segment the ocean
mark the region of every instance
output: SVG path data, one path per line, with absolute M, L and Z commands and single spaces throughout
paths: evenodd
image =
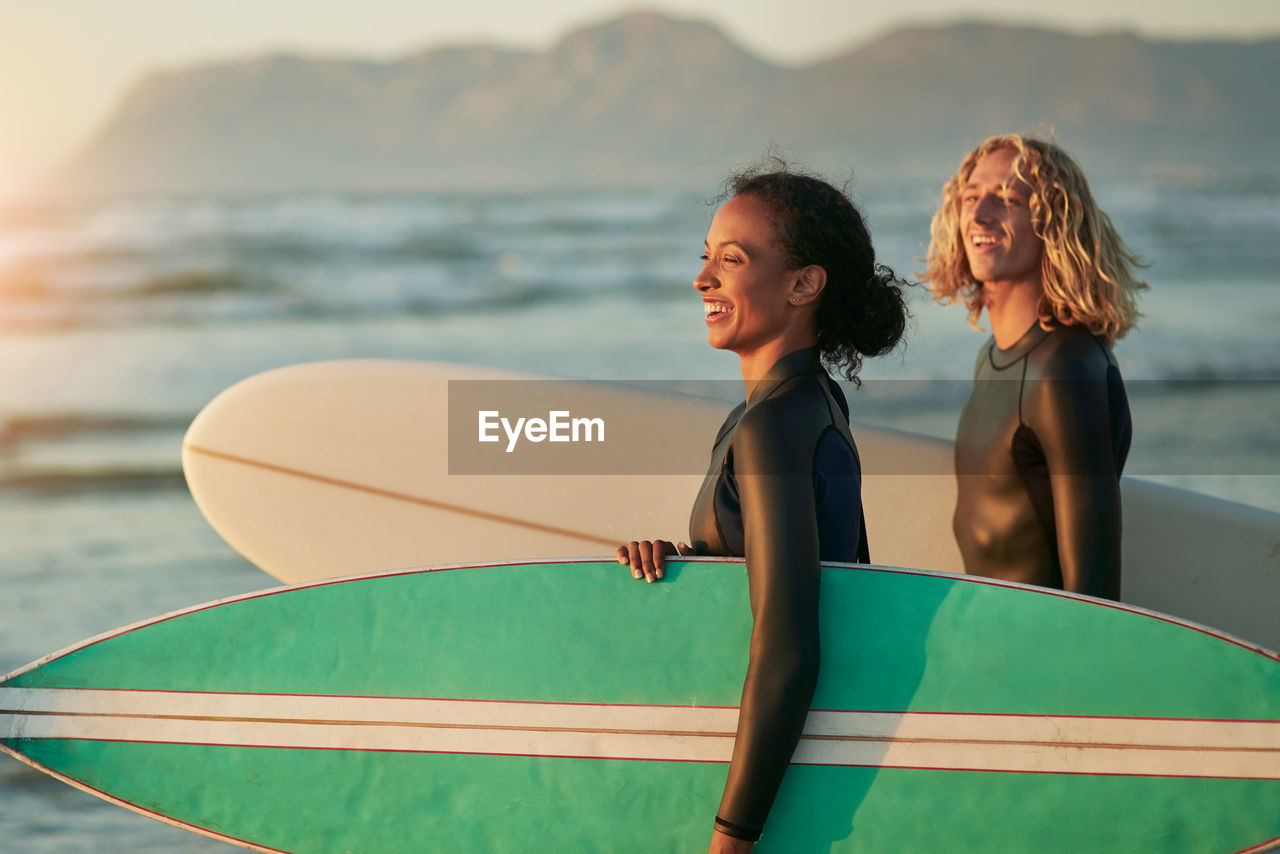
M 705 195 L 678 190 L 373 196 L 324 194 L 252 198 L 153 198 L 19 207 L 0 213 L 0 674 L 97 633 L 177 608 L 275 584 L 226 545 L 201 518 L 182 482 L 179 443 L 186 426 L 202 406 L 226 386 L 262 370 L 311 360 L 381 357 L 459 362 L 569 378 L 700 381 L 738 378 L 734 356 L 708 349 L 700 301 L 691 285 L 714 206 L 710 187 Z M 1135 437 L 1125 476 L 1148 478 L 1280 512 L 1280 189 L 1130 185 L 1096 187 L 1100 200 L 1132 247 L 1149 263 L 1140 327 L 1115 347 L 1129 390 Z M 937 306 L 917 287 L 907 347 L 864 366 L 864 388 L 850 395 L 855 420 L 950 438 L 984 334 L 969 328 L 962 308 Z M 229 846 L 131 814 L 0 756 L 0 850 L 35 854 L 226 851 Z M 936 186 L 854 186 L 882 260 L 907 277 L 921 270 Z

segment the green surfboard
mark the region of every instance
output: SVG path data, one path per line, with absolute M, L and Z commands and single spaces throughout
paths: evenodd
M 673 561 L 663 583 L 641 584 L 610 560 L 573 559 L 392 572 L 279 588 L 204 605 L 121 629 L 43 659 L 0 680 L 0 746 L 23 761 L 135 811 L 261 852 L 704 851 L 728 768 L 751 627 L 743 562 L 708 558 Z M 762 852 L 1258 852 L 1280 840 L 1280 658 L 1247 643 L 1161 615 L 1064 593 L 943 573 L 833 565 L 823 568 L 821 677 L 812 711 L 758 850 Z

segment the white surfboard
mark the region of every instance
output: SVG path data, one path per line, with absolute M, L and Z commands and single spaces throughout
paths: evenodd
M 596 458 L 577 473 L 517 473 L 501 468 L 507 436 L 498 428 L 487 470 L 459 450 L 477 416 L 474 410 L 449 412 L 451 380 L 457 400 L 486 383 L 502 383 L 499 397 L 516 409 L 546 402 L 548 386 L 529 376 L 446 364 L 381 360 L 356 360 L 305 364 L 259 374 L 228 389 L 200 412 L 184 439 L 183 465 L 194 499 L 215 529 L 244 556 L 280 580 L 293 583 L 362 572 L 435 564 L 611 553 L 616 545 L 637 538 L 687 539 L 689 509 L 714 436 L 730 406 L 724 403 L 600 383 L 556 383 L 551 396 L 564 411 L 602 416 L 612 430 L 631 430 L 620 444 L 645 447 L 648 459 L 624 461 Z M 1124 601 L 1219 628 L 1272 648 L 1280 648 L 1280 623 L 1273 610 L 1280 597 L 1280 514 L 1141 481 L 1124 479 Z M 956 494 L 950 442 L 854 423 L 864 474 L 863 494 L 872 558 L 877 562 L 944 571 L 963 571 L 950 528 Z

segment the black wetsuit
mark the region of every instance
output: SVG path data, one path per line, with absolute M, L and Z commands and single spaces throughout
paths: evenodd
M 690 540 L 698 554 L 745 556 L 753 621 L 749 661 L 729 776 L 716 821 L 721 831 L 750 840 L 758 837 L 799 738 L 816 685 L 819 662 L 818 608 L 820 560 L 867 562 L 868 554 L 861 509 L 859 460 L 848 424 L 848 408 L 840 388 L 823 372 L 816 349 L 804 349 L 784 356 L 753 386 L 747 399 L 730 413 L 716 438 L 709 470 L 692 509 Z
M 1079 327 L 1060 327 L 1048 332 L 1036 324 L 1009 349 L 1000 350 L 991 339 L 979 352 L 973 389 L 961 415 L 955 449 L 958 494 L 953 526 L 967 572 L 1116 599 L 1120 590 L 1121 503 L 1119 481 L 1132 436 L 1129 406 L 1115 357 L 1105 342 Z

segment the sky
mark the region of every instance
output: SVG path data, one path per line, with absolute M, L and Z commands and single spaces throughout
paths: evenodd
M 65 160 L 104 123 L 121 97 L 149 71 L 285 50 L 310 53 L 386 58 L 445 43 L 476 42 L 545 49 L 565 32 L 642 7 L 680 16 L 713 20 L 744 47 L 779 63 L 800 64 L 854 47 L 903 24 L 934 24 L 969 18 L 1044 24 L 1082 32 L 1123 29 L 1163 38 L 1249 38 L 1280 35 L 1280 2 L 1273 0 L 1071 0 L 1031 11 L 1025 0 L 897 0 L 893 4 L 852 0 L 664 0 L 642 3 L 611 0 L 469 0 L 186 0 L 0 0 L 0 199 L 14 195 Z

